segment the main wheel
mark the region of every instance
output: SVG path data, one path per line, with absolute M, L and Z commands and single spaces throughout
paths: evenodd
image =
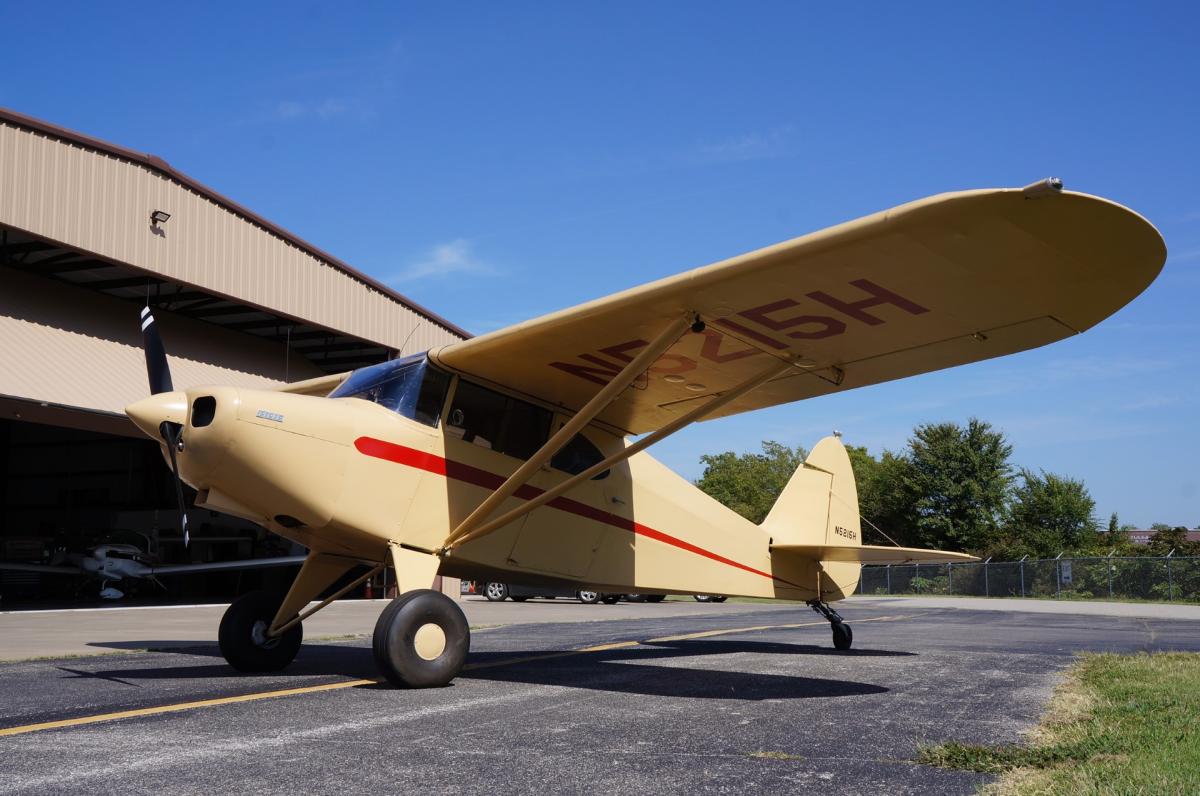
M 490 601 L 501 601 L 505 600 L 509 593 L 507 585 L 503 583 L 493 582 L 487 582 L 485 589 L 485 596 Z
M 580 602 L 586 604 L 595 604 L 599 602 L 601 598 L 600 592 L 582 590 L 577 593 L 577 597 Z
M 268 638 L 266 633 L 282 601 L 282 596 L 264 591 L 255 591 L 242 596 L 232 603 L 223 615 L 218 632 L 219 646 L 223 656 L 232 667 L 243 672 L 269 672 L 282 670 L 295 658 L 303 639 L 302 625 L 298 623 L 277 638 Z
M 851 649 L 853 636 L 851 628 L 847 623 L 836 621 L 831 623 L 832 629 L 833 641 L 835 649 L 843 651 Z
M 373 653 L 377 667 L 387 680 L 396 686 L 418 688 L 446 685 L 457 675 L 463 666 L 470 644 L 469 626 L 464 614 L 454 601 L 439 592 L 423 589 L 405 593 L 391 602 L 380 615 L 373 635 Z

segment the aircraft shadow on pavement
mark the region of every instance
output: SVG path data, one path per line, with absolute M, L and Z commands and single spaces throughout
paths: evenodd
M 653 696 L 755 700 L 850 696 L 888 692 L 886 687 L 852 681 L 781 674 L 738 671 L 705 667 L 703 661 L 697 667 L 659 666 L 648 663 L 657 660 L 749 653 L 788 656 L 799 654 L 825 654 L 843 656 L 908 656 L 914 653 L 879 651 L 852 651 L 840 653 L 816 646 L 733 640 L 682 640 L 537 660 L 544 652 L 497 652 L 472 655 L 459 678 L 532 684 L 545 684 Z M 508 658 L 518 661 L 510 665 L 501 665 Z M 528 661 L 519 661 L 523 657 L 535 658 Z
M 586 653 L 552 649 L 479 652 L 471 654 L 459 679 L 552 685 L 653 696 L 763 700 L 847 696 L 887 692 L 885 687 L 845 680 L 708 668 L 702 664 L 692 667 L 652 665 L 654 661 L 745 653 L 779 656 L 815 655 L 851 659 L 858 657 L 908 657 L 915 653 L 898 651 L 858 650 L 839 652 L 819 646 L 742 640 L 682 640 Z M 295 662 L 284 671 L 266 677 L 307 677 L 336 675 L 367 679 L 378 678 L 370 648 L 349 645 L 315 644 L 303 646 Z M 70 677 L 98 678 L 135 686 L 139 680 L 225 679 L 235 681 L 243 678 L 223 663 L 86 670 L 58 667 Z M 201 641 L 187 647 L 175 642 L 158 651 L 198 657 L 221 657 L 218 647 Z M 154 646 L 154 642 L 106 642 L 97 646 L 141 649 Z

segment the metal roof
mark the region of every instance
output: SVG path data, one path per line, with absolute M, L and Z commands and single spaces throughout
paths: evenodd
M 167 162 L 0 108 L 0 266 L 106 296 L 155 306 L 160 315 L 169 313 L 279 344 L 327 373 L 341 372 L 469 337 L 464 330 L 170 167 Z M 171 214 L 167 222 L 154 222 L 152 215 L 160 210 Z
M 0 107 L 0 121 L 144 166 L 155 171 L 280 238 L 414 311 L 462 338 L 472 337 L 470 333 L 436 313 L 414 302 L 385 284 L 363 273 L 321 249 L 271 222 L 196 180 L 173 168 L 167 161 L 153 154 L 142 153 Z

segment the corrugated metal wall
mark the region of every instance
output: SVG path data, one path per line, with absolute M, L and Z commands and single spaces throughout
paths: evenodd
M 387 295 L 149 167 L 5 123 L 0 123 L 0 223 L 64 244 L 273 311 L 409 353 L 453 342 L 461 338 Z M 150 229 L 149 214 L 158 208 L 172 214 L 161 236 Z
M 34 401 L 115 413 L 149 393 L 136 304 L 0 267 L 0 394 Z M 295 352 L 286 362 L 283 346 L 159 311 L 156 315 L 169 356 L 174 385 L 181 389 L 206 384 L 223 384 L 251 388 L 270 388 L 285 380 L 295 381 L 322 375 L 321 371 Z

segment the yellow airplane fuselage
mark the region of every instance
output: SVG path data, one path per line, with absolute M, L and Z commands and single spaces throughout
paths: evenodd
M 378 404 L 357 398 L 330 398 L 225 387 L 202 387 L 155 396 L 130 408 L 130 415 L 151 434 L 164 419 L 183 425 L 179 465 L 183 479 L 198 490 L 197 505 L 244 517 L 315 551 L 373 562 L 387 562 L 390 544 L 435 555 L 451 532 L 523 462 L 456 434 L 449 417 L 460 380 L 453 379 L 435 427 L 412 420 Z M 841 599 L 858 585 L 859 563 L 824 563 L 772 551 L 772 546 L 800 539 L 800 517 L 793 532 L 757 526 L 716 501 L 642 451 L 613 467 L 605 477 L 583 482 L 564 495 L 488 535 L 463 544 L 441 558 L 437 572 L 467 578 L 502 578 L 522 582 L 573 582 L 603 591 L 703 593 L 827 601 Z M 495 512 L 499 515 L 567 479 L 569 474 L 545 465 Z M 848 459 L 841 499 L 853 501 L 838 524 L 855 538 L 861 534 Z M 627 445 L 623 437 L 592 424 L 583 434 L 606 457 Z M 828 502 L 827 488 L 813 500 Z M 556 414 L 555 429 L 566 419 Z

